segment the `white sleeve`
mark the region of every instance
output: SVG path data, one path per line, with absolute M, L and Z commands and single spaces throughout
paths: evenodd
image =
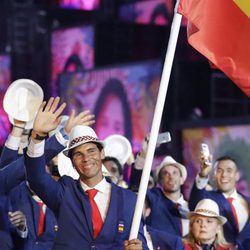
M 36 144 L 35 144 L 31 139 L 28 147 L 27 154 L 30 157 L 34 158 L 42 156 L 44 153 L 45 140 L 43 140 L 40 142 Z
M 28 234 L 28 232 L 27 225 L 24 231 L 20 230 L 17 228 L 16 229 L 17 232 L 20 237 L 24 239 L 27 238 Z
M 196 187 L 201 190 L 202 189 L 204 189 L 208 183 L 208 177 L 203 178 L 199 176 L 199 173 L 196 177 L 195 181 L 196 183 Z
M 10 149 L 14 150 L 18 150 L 21 140 L 21 137 L 17 137 L 13 136 L 10 134 L 9 134 L 7 139 L 5 143 L 5 146 Z

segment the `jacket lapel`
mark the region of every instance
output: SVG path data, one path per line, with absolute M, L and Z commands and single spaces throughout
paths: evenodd
M 83 212 L 85 219 L 87 222 L 87 224 L 90 234 L 92 237 L 93 239 L 93 228 L 92 221 L 91 206 L 87 195 L 82 188 L 80 184 L 80 180 L 77 182 L 78 188 L 77 187 L 78 192 L 76 194 L 81 202 L 83 208 Z
M 166 197 L 165 197 L 163 193 L 161 193 L 162 195 L 161 199 L 162 198 L 165 205 L 167 209 L 164 210 L 165 213 L 171 223 L 173 227 L 176 231 L 176 233 L 180 234 L 181 230 L 180 226 L 181 220 L 180 216 L 179 218 L 179 213 L 173 202 Z
M 225 216 L 226 217 L 228 221 L 227 224 L 230 224 L 234 229 L 235 233 L 238 233 L 237 230 L 236 222 L 235 222 L 233 213 L 231 207 L 229 203 L 222 193 L 218 191 L 214 194 L 216 194 L 217 198 L 215 199 L 219 206 L 221 215 Z

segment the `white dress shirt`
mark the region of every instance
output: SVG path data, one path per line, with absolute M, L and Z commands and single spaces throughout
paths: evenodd
M 88 190 L 93 189 L 99 190 L 95 196 L 94 199 L 97 205 L 101 215 L 103 222 L 105 221 L 107 214 L 109 206 L 110 199 L 111 193 L 111 184 L 107 182 L 105 178 L 103 178 L 101 182 L 99 182 L 96 186 L 92 187 L 88 187 L 84 182 L 80 181 L 82 187 L 85 192 Z
M 222 193 L 226 199 L 229 198 L 233 198 L 233 202 L 232 203 L 235 208 L 236 213 L 238 221 L 239 227 L 239 231 L 243 231 L 242 230 L 247 222 L 249 217 L 248 209 L 248 205 L 247 203 L 242 196 L 238 193 L 237 194 L 236 188 L 233 193 L 230 196 L 226 195 L 228 194 Z

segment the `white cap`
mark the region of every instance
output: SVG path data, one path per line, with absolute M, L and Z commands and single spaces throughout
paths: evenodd
M 113 135 L 111 135 L 104 139 L 104 144 L 105 144 L 104 148 L 105 156 L 113 157 L 117 159 L 120 163 L 123 166 L 127 161 L 132 153 L 132 148 L 130 143 L 127 138 L 121 135 L 115 134 Z

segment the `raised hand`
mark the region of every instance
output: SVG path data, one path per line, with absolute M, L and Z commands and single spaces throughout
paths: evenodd
M 95 123 L 94 116 L 92 113 L 91 115 L 89 110 L 82 112 L 77 115 L 75 115 L 75 110 L 72 110 L 72 111 L 68 120 L 66 124 L 64 129 L 67 134 L 69 134 L 72 128 L 78 125 L 84 125 L 88 126 L 93 124 Z
M 199 173 L 200 177 L 207 178 L 211 172 L 212 170 L 212 155 L 209 155 L 207 158 L 201 151 L 200 156 L 200 160 L 201 168 Z
M 11 221 L 12 225 L 19 229 L 19 230 L 24 231 L 26 228 L 26 218 L 24 214 L 20 211 L 16 211 L 14 212 L 10 212 L 8 213 L 10 221 Z
M 41 105 L 34 121 L 33 130 L 36 134 L 40 136 L 44 136 L 48 134 L 49 132 L 53 130 L 59 125 L 60 121 L 60 116 L 66 106 L 66 102 L 62 104 L 58 107 L 60 101 L 60 97 L 56 97 L 56 98 L 51 97 L 48 102 L 49 103 L 43 102 Z

